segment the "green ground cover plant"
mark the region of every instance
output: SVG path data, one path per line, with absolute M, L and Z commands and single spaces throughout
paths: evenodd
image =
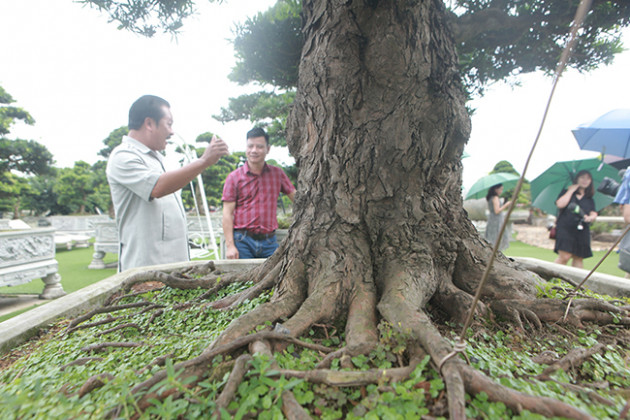
M 272 355 L 257 354 L 247 359 L 241 381 L 234 385 L 230 372 L 243 356 L 241 347 L 212 357 L 210 373 L 201 378 L 181 376 L 176 364 L 200 354 L 231 321 L 269 299 L 272 292 L 266 292 L 230 310 L 215 310 L 204 297 L 208 289 L 180 290 L 153 282 L 131 293 L 119 295 L 108 304 L 119 309 L 72 320 L 63 320 L 51 327 L 43 338 L 26 344 L 0 359 L 0 405 L 4 418 L 24 419 L 158 418 L 162 419 L 227 418 L 285 419 L 281 405 L 289 390 L 314 419 L 416 419 L 424 415 L 440 418 L 447 416 L 444 383 L 428 356 L 421 359 L 407 376 L 398 381 L 379 380 L 372 384 L 344 382 L 344 373 L 391 371 L 408 364 L 408 336 L 384 322 L 379 325 L 379 345 L 367 355 L 333 360 L 326 381 L 309 380 L 298 375 L 318 367 L 325 355 L 318 346 L 335 349 L 345 345 L 342 325 L 317 325 L 298 343 L 291 343 Z M 630 385 L 630 338 L 621 325 L 573 327 L 564 325 L 525 326 L 521 331 L 498 319 L 480 318 L 468 332 L 466 354 L 473 366 L 504 385 L 531 394 L 558 399 L 582 410 L 597 419 L 615 419 L 627 411 Z M 466 416 L 476 419 L 539 419 L 544 417 L 525 411 L 517 413 L 481 394 L 467 397 Z M 571 288 L 560 281 L 552 281 L 539 289 L 540 296 L 562 299 Z M 141 393 L 149 398 L 143 401 L 132 391 L 136 385 L 162 371 L 162 379 Z M 219 291 L 212 299 L 218 300 L 246 289 L 250 284 L 234 283 Z M 442 333 L 456 341 L 460 329 L 447 323 Z M 629 302 L 585 292 L 585 296 L 599 298 L 627 306 Z M 235 390 L 228 401 L 221 400 L 231 382 Z M 570 358 L 577 351 L 588 352 L 597 349 L 586 357 Z M 261 325 L 252 335 L 270 329 L 272 325 Z M 441 314 L 432 313 L 438 325 Z M 567 368 L 562 365 L 569 357 L 572 361 Z

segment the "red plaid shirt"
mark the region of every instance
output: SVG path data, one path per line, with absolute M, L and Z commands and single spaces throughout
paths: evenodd
M 278 227 L 276 211 L 277 207 L 277 202 L 280 192 L 288 195 L 294 192 L 295 188 L 281 168 L 265 164 L 261 175 L 250 173 L 247 161 L 243 166 L 230 173 L 226 179 L 223 191 L 222 202 L 235 202 L 234 221 L 234 229 L 245 229 L 252 232 L 266 234 L 275 231 Z

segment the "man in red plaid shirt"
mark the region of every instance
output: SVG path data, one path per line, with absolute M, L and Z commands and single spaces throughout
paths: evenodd
M 266 164 L 265 158 L 270 149 L 268 134 L 261 128 L 254 128 L 247 133 L 246 164 L 230 173 L 226 179 L 223 191 L 223 218 L 222 223 L 226 246 L 227 259 L 250 258 L 268 258 L 278 247 L 275 231 L 278 227 L 276 211 L 278 197 L 281 192 L 285 194 L 293 201 L 296 189 L 291 183 L 286 174 L 280 168 Z

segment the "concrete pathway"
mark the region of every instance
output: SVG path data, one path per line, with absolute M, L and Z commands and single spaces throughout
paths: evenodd
M 47 300 L 43 300 L 39 298 L 39 295 L 33 294 L 2 294 L 0 297 L 0 316 L 4 316 L 23 309 L 39 305 L 48 302 Z

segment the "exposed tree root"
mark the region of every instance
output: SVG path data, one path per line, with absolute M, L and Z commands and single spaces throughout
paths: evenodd
M 103 325 L 114 322 L 121 319 L 125 318 L 127 316 L 113 317 L 109 315 L 106 319 L 92 323 L 85 324 L 81 324 L 71 328 L 67 328 L 65 331 L 65 335 L 68 335 L 77 330 L 90 328 Z
M 111 306 L 115 304 L 117 302 L 124 299 L 129 298 L 130 298 L 144 294 L 147 291 L 142 290 L 141 291 L 137 291 L 132 293 L 127 294 L 117 293 L 113 295 L 105 302 L 104 306 Z M 164 287 L 160 287 L 159 289 L 153 289 L 156 290 L 160 290 Z
M 147 322 L 147 325 L 151 325 L 155 320 L 156 319 L 164 313 L 163 309 L 158 309 L 158 310 L 153 312 L 151 315 L 151 316 Z
M 267 321 L 272 323 L 284 318 L 288 317 L 295 313 L 304 300 L 306 293 L 306 285 L 304 281 L 304 267 L 300 260 L 296 260 L 291 262 L 289 267 L 285 270 L 283 282 L 277 285 L 276 292 L 271 301 L 261 305 L 246 314 L 231 322 L 229 326 L 225 329 L 210 347 L 209 350 L 221 346 L 241 337 L 253 330 L 256 326 L 264 324 Z M 292 332 L 292 336 L 298 336 Z
M 228 310 L 241 305 L 244 301 L 253 299 L 259 296 L 264 291 L 270 289 L 276 285 L 278 281 L 278 275 L 280 271 L 280 266 L 278 266 L 273 270 L 272 270 L 259 282 L 239 293 L 234 294 L 208 304 L 208 305 L 214 309 L 223 309 Z
M 499 401 L 503 402 L 511 409 L 517 413 L 527 410 L 549 417 L 563 417 L 581 420 L 593 419 L 592 417 L 580 410 L 567 404 L 554 399 L 528 395 L 500 385 L 491 380 L 481 373 L 463 363 L 459 363 L 459 368 L 466 387 L 467 391 L 473 394 L 477 394 L 484 391 L 487 394 L 490 401 Z
M 473 302 L 473 296 L 455 286 L 450 278 L 446 278 L 440 284 L 436 293 L 432 298 L 432 302 L 437 305 L 449 315 L 450 319 L 463 326 Z M 485 316 L 487 313 L 486 305 L 481 301 L 477 303 L 476 313 L 481 316 Z
M 601 404 L 609 406 L 615 406 L 614 402 L 601 396 L 596 392 L 590 389 L 587 389 L 583 387 L 568 383 L 561 382 L 553 379 L 548 379 L 551 381 L 571 391 L 578 393 L 583 393 L 589 396 L 591 400 L 599 402 Z
M 103 343 L 99 343 L 87 346 L 81 349 L 82 351 L 89 352 L 93 352 L 95 353 L 103 351 L 108 348 L 125 348 L 140 347 L 145 345 L 144 343 L 130 342 L 105 342 Z
M 248 335 L 237 339 L 225 345 L 212 348 L 207 348 L 201 355 L 189 360 L 175 364 L 173 368 L 175 372 L 180 372 L 177 378 L 182 379 L 194 376 L 195 380 L 193 384 L 203 379 L 207 374 L 208 366 L 211 366 L 214 357 L 223 354 L 229 354 L 255 341 L 266 340 L 275 340 L 286 341 L 293 344 L 325 353 L 329 353 L 331 349 L 327 347 L 311 343 L 307 343 L 287 335 L 274 332 L 264 331 L 257 333 Z M 132 394 L 137 394 L 149 389 L 166 377 L 166 371 L 163 370 L 157 373 L 151 378 L 135 386 L 132 390 Z M 138 402 L 139 407 L 147 407 L 151 398 L 164 399 L 174 391 L 167 390 L 159 394 L 155 392 L 150 392 L 143 395 Z
M 165 364 L 167 359 L 172 359 L 175 357 L 175 353 L 169 353 L 169 354 L 156 357 L 153 361 L 138 371 L 138 375 L 149 369 L 153 366 L 162 366 Z
M 91 311 L 84 315 L 78 317 L 69 323 L 66 329 L 66 334 L 68 334 L 78 325 L 90 319 L 95 315 L 100 314 L 114 312 L 127 309 L 132 308 L 144 307 L 154 305 L 153 303 L 145 301 L 139 302 L 121 305 L 113 306 L 108 306 L 95 309 Z
M 180 273 L 169 273 L 161 271 L 146 271 L 134 275 L 125 280 L 121 286 L 121 290 L 126 291 L 136 284 L 152 281 L 156 281 L 173 288 L 184 289 L 194 289 L 198 288 L 207 289 L 216 284 L 218 276 L 215 274 L 211 274 L 198 278 L 193 278 L 186 276 L 184 276 Z
M 292 391 L 284 390 L 282 393 L 282 410 L 287 419 L 292 420 L 307 420 L 311 418 L 307 411 L 298 403 Z M 280 369 L 272 353 L 271 346 L 267 340 L 253 341 L 249 346 L 250 353 L 255 354 L 265 354 L 271 361 L 271 368 L 275 370 Z
M 287 418 L 289 420 L 312 420 L 312 418 L 304 408 L 300 405 L 292 391 L 282 391 L 282 409 L 283 413 Z
M 135 323 L 125 323 L 127 324 L 122 324 L 112 328 L 108 329 L 97 334 L 96 333 L 96 337 L 118 331 L 127 328 L 134 328 L 139 331 L 141 331 L 141 327 Z
M 60 367 L 60 370 L 63 371 L 67 368 L 73 366 L 82 366 L 90 362 L 95 361 L 101 361 L 104 359 L 100 357 L 84 357 L 75 360 L 64 365 Z
M 274 372 L 271 377 L 299 378 L 312 383 L 336 387 L 362 387 L 375 383 L 382 385 L 407 379 L 427 352 L 446 384 L 449 416 L 453 419 L 465 419 L 466 393 L 475 394 L 485 391 L 491 401 L 502 401 L 515 412 L 526 410 L 548 416 L 560 416 L 578 419 L 590 418 L 587 414 L 562 402 L 546 398 L 526 395 L 498 384 L 464 363 L 449 341 L 442 336 L 423 309 L 429 300 L 456 321 L 462 321 L 470 307 L 472 296 L 466 283 L 450 281 L 450 274 L 442 268 L 434 267 L 431 259 L 415 260 L 412 264 L 398 259 L 380 266 L 376 283 L 368 280 L 375 276 L 370 266 L 357 271 L 329 270 L 320 267 L 313 271 L 307 270 L 299 259 L 286 263 L 278 259 L 275 266 L 266 263 L 252 270 L 262 277 L 245 291 L 209 304 L 214 308 L 233 308 L 273 287 L 275 291 L 271 300 L 234 320 L 213 343 L 195 358 L 173 365 L 177 379 L 191 387 L 230 365 L 230 376 L 216 402 L 216 417 L 224 413 L 248 371 L 252 355 L 265 352 L 271 359 Z M 526 298 L 527 283 L 523 280 L 522 287 L 512 294 L 491 289 L 484 295 L 486 303 L 478 303 L 476 314 L 485 315 L 491 309 L 493 314 L 506 317 L 522 329 L 541 329 L 544 323 L 556 323 L 554 327 L 562 329 L 560 322 L 583 328 L 583 322 L 630 324 L 626 308 L 593 299 L 573 299 L 570 306 L 567 301 Z M 396 329 L 407 343 L 405 358 L 398 354 L 398 368 L 355 371 L 328 370 L 332 361 L 339 358 L 341 367 L 352 367 L 351 357 L 369 354 L 378 342 L 378 315 Z M 318 323 L 334 320 L 345 310 L 345 345 L 338 349 L 302 342 L 296 338 Z M 302 371 L 280 368 L 273 360 L 272 351 L 281 349 L 290 343 L 318 351 L 324 356 L 314 370 Z M 170 388 L 154 391 L 154 386 L 166 378 L 166 370 L 162 370 L 132 389 L 138 409 L 142 411 L 157 400 L 184 396 L 181 389 Z M 230 283 L 253 280 L 251 272 L 219 277 L 215 271 L 201 281 L 210 288 L 201 296 L 209 297 Z M 549 380 L 549 375 L 557 369 L 567 369 L 602 349 L 602 344 L 580 354 L 570 354 L 560 360 L 549 359 L 550 366 L 536 380 Z M 282 410 L 287 418 L 306 419 L 308 414 L 289 390 L 282 393 Z M 187 288 L 196 281 L 163 273 L 159 281 L 165 280 L 169 287 Z M 82 350 L 96 352 L 108 347 L 143 345 L 139 343 L 101 343 Z M 593 400 L 610 406 L 611 401 L 575 385 L 571 390 L 588 393 Z M 217 355 L 228 355 L 236 357 L 235 361 L 212 367 L 213 361 Z M 133 307 L 127 304 L 99 310 L 85 316 L 79 323 L 95 314 Z M 257 327 L 269 322 L 276 322 L 275 331 L 265 331 L 251 334 Z M 169 355 L 157 359 L 139 373 L 155 365 L 163 365 Z M 135 276 L 134 281 L 156 280 L 154 273 L 150 276 Z M 155 309 L 149 302 L 142 302 L 143 311 Z M 197 305 L 202 300 L 198 298 L 181 306 Z M 160 314 L 160 309 L 152 314 L 149 324 Z M 240 354 L 249 345 L 249 354 Z M 136 324 L 125 325 L 140 329 Z
M 352 387 L 363 386 L 376 383 L 380 383 L 398 382 L 406 380 L 416 367 L 421 360 L 416 358 L 412 360 L 408 366 L 398 368 L 384 369 L 374 369 L 358 371 L 343 371 L 323 369 L 317 369 L 305 371 L 280 369 L 273 375 L 278 377 L 283 376 L 289 378 L 300 378 L 312 383 L 321 384 L 338 387 Z
M 81 387 L 78 392 L 79 399 L 92 391 L 101 387 L 104 386 L 107 381 L 111 381 L 114 377 L 114 376 L 108 373 L 103 373 L 90 377 Z
M 216 400 L 216 409 L 215 414 L 219 419 L 221 416 L 220 409 L 225 409 L 235 396 L 238 386 L 242 383 L 244 376 L 248 369 L 248 365 L 252 358 L 249 354 L 243 354 L 236 359 L 234 366 L 228 380 L 219 396 Z
M 400 264 L 398 267 L 390 266 L 386 273 L 389 281 L 385 283 L 378 309 L 384 319 L 402 332 L 415 338 L 431 357 L 434 362 L 439 366 L 448 391 L 448 402 L 450 417 L 454 419 L 465 419 L 465 396 L 464 385 L 459 371 L 456 367 L 453 358 L 442 363 L 452 350 L 451 346 L 441 335 L 433 325 L 427 315 L 421 310 L 422 304 L 430 298 L 425 295 L 426 290 L 421 287 L 423 276 L 432 276 L 432 270 L 412 271 L 404 270 Z M 414 278 L 410 273 L 414 272 L 418 277 Z
M 547 380 L 552 373 L 558 370 L 567 370 L 572 367 L 579 365 L 585 360 L 595 354 L 600 353 L 606 346 L 600 343 L 588 349 L 578 349 L 571 351 L 564 357 L 546 368 L 538 378 L 542 380 Z
M 523 321 L 535 325 L 538 329 L 542 325 L 540 321 L 556 323 L 566 323 L 580 328 L 584 328 L 583 322 L 586 321 L 601 324 L 612 323 L 616 321 L 623 325 L 630 325 L 630 318 L 624 310 L 616 306 L 606 302 L 594 299 L 588 299 L 572 300 L 571 305 L 566 301 L 562 301 L 555 299 L 513 299 L 490 302 L 491 308 L 497 314 L 503 315 L 523 328 Z M 613 314 L 618 315 L 616 318 Z

